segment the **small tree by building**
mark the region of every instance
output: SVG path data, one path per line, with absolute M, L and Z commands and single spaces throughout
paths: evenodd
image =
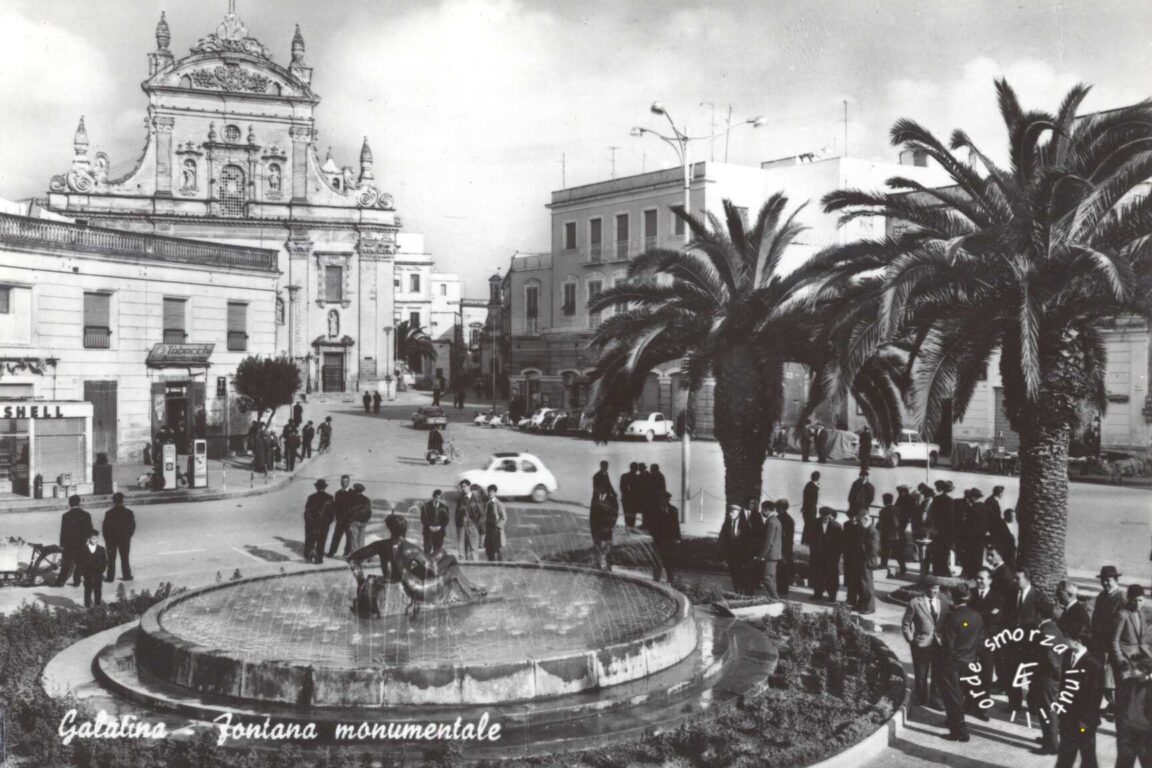
M 296 362 L 287 356 L 271 357 L 248 356 L 238 365 L 235 376 L 235 388 L 239 395 L 237 406 L 242 413 L 255 412 L 257 420 L 264 421 L 264 413 L 268 411 L 269 422 L 278 407 L 291 405 L 300 387 L 301 372 Z

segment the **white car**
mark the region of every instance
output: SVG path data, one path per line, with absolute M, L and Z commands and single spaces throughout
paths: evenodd
M 874 458 L 881 460 L 889 467 L 898 467 L 901 463 L 912 462 L 924 462 L 931 466 L 935 466 L 940 453 L 940 448 L 937 444 L 925 441 L 917 431 L 908 429 L 902 431 L 896 443 L 891 445 L 878 444 L 873 454 Z
M 627 427 L 624 434 L 625 437 L 642 437 L 650 442 L 659 437 L 675 441 L 676 437 L 674 423 L 659 412 L 652 412 L 646 418 L 632 421 Z
M 544 423 L 549 416 L 557 411 L 557 409 L 549 408 L 539 408 L 531 416 L 521 420 L 517 426 L 521 429 L 536 431 L 541 430 Z
M 483 468 L 465 471 L 459 480 L 475 484 L 486 490 L 489 485 L 495 485 L 499 496 L 507 498 L 516 497 L 529 497 L 537 503 L 546 501 L 550 494 L 558 491 L 558 485 L 554 476 L 536 456 L 527 453 L 501 452 L 493 455 Z

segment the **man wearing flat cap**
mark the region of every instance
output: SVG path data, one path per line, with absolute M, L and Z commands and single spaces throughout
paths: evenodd
M 304 512 L 304 557 L 306 562 L 319 564 L 323 562 L 323 556 L 324 544 L 327 537 L 327 526 L 325 522 L 331 515 L 332 496 L 326 492 L 327 482 L 322 478 L 315 481 L 316 492 L 307 497 Z

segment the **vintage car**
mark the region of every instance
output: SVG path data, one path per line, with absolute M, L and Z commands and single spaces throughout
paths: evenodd
M 429 429 L 433 427 L 442 427 L 446 428 L 448 424 L 448 419 L 442 408 L 435 406 L 425 406 L 419 408 L 412 416 L 412 427 L 419 429 Z
M 552 417 L 558 410 L 550 408 L 539 408 L 529 416 L 520 420 L 517 425 L 518 429 L 530 431 L 538 431 L 542 429 L 546 421 Z
M 889 445 L 878 443 L 873 449 L 873 461 L 881 462 L 890 467 L 895 467 L 908 462 L 925 462 L 930 466 L 935 466 L 940 453 L 939 445 L 925 441 L 919 433 L 914 430 L 904 429 L 896 443 Z
M 489 485 L 496 485 L 500 496 L 505 498 L 518 497 L 528 497 L 537 503 L 547 501 L 549 494 L 558 491 L 558 485 L 554 476 L 536 456 L 527 453 L 501 452 L 493 455 L 482 468 L 466 471 L 460 476 L 460 480 L 475 484 L 486 490 Z
M 673 440 L 677 438 L 674 427 L 674 422 L 666 418 L 661 412 L 651 412 L 646 418 L 632 421 L 625 430 L 624 436 L 629 438 L 642 437 L 648 441 L 652 441 L 657 438 L 662 438 Z

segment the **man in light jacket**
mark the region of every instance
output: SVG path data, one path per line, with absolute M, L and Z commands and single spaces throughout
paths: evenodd
M 923 706 L 937 707 L 935 692 L 938 687 L 935 679 L 936 673 L 933 669 L 933 659 L 943 647 L 943 635 L 944 619 L 950 606 L 946 598 L 941 595 L 939 584 L 924 579 L 921 583 L 924 593 L 911 599 L 902 619 L 902 633 L 911 650 L 915 683 L 914 691 L 917 702 Z

